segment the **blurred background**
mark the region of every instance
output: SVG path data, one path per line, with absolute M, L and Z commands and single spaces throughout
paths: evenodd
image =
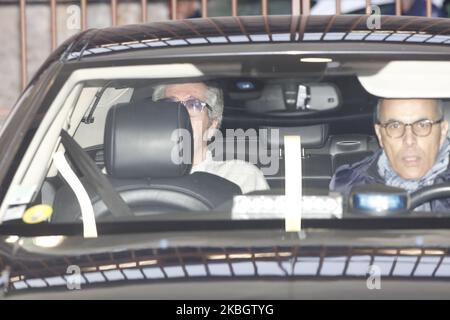
M 331 0 L 180 0 L 176 1 L 172 0 L 0 0 L 0 43 L 0 67 L 2 82 L 0 89 L 0 125 L 29 80 L 52 51 L 67 38 L 87 28 L 100 28 L 110 26 L 169 20 L 173 18 L 180 19 L 202 17 L 202 14 L 209 17 L 237 15 L 244 16 L 262 14 L 283 14 L 300 13 L 306 8 L 304 2 L 309 1 L 308 10 L 310 14 L 336 14 L 336 0 Z M 398 0 L 401 5 L 401 15 L 419 16 L 450 17 L 450 0 L 432 0 L 432 7 L 427 9 L 427 0 Z M 340 14 L 364 14 L 366 10 L 366 0 L 340 0 Z M 396 0 L 372 0 L 370 4 L 379 6 L 382 14 L 391 15 L 396 14 Z

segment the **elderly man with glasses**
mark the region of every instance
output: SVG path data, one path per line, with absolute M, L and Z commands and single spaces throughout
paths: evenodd
M 334 175 L 330 184 L 330 189 L 342 193 L 347 196 L 354 185 L 371 184 L 378 183 L 402 188 L 410 192 L 435 183 L 450 181 L 450 170 L 449 165 L 450 143 L 447 137 L 448 127 L 448 122 L 443 119 L 443 111 L 441 101 L 433 99 L 380 99 L 375 112 L 375 130 L 381 149 L 370 156 L 356 163 L 339 167 Z M 415 208 L 419 211 L 450 211 L 450 199 L 439 199 Z
M 193 163 L 191 173 L 198 171 L 208 172 L 222 177 L 238 185 L 244 193 L 261 190 L 267 190 L 269 187 L 262 172 L 255 166 L 247 162 L 240 160 L 214 161 L 207 145 L 209 140 L 213 137 L 215 132 L 219 127 L 222 119 L 223 107 L 223 95 L 220 89 L 212 86 L 208 86 L 204 83 L 184 83 L 180 84 L 160 85 L 154 88 L 152 100 L 157 101 L 169 101 L 178 102 L 184 105 L 187 109 L 189 113 L 192 125 L 194 146 Z

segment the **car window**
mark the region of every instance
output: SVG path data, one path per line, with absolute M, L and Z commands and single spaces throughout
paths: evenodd
M 206 218 L 228 214 L 234 219 L 285 219 L 285 213 L 300 202 L 290 204 L 285 198 L 292 188 L 303 195 L 301 209 L 304 218 L 339 219 L 358 214 L 376 216 L 379 209 L 386 215 L 410 212 L 408 192 L 390 188 L 363 189 L 355 191 L 335 189 L 336 173 L 379 155 L 382 151 L 374 127 L 374 116 L 379 98 L 368 92 L 359 78 L 383 69 L 390 62 L 385 60 L 370 60 L 367 65 L 345 59 L 311 65 L 307 62 L 301 62 L 291 70 L 287 69 L 281 56 L 259 56 L 253 61 L 246 56 L 240 60 L 214 59 L 210 62 L 191 61 L 181 68 L 176 64 L 121 67 L 123 75 L 117 76 L 119 68 L 102 69 L 108 79 L 97 80 L 93 71 L 86 72 L 83 81 L 73 82 L 69 78 L 63 86 L 71 86 L 72 90 L 61 91 L 61 100 L 53 100 L 54 120 L 47 120 L 38 153 L 43 161 L 32 163 L 22 177 L 35 192 L 20 206 L 13 206 L 19 213 L 4 211 L 3 219 L 9 221 L 29 208 L 43 204 L 52 208 L 52 223 L 81 222 L 88 207 L 93 222 L 105 220 L 163 219 L 172 215 L 177 218 L 181 212 L 212 213 Z M 158 67 L 158 73 L 147 76 L 143 70 Z M 173 68 L 172 74 L 165 78 L 162 70 Z M 388 203 L 381 210 L 376 206 L 379 200 Z M 127 209 L 125 214 L 117 213 L 117 206 Z M 81 189 L 84 199 L 76 192 Z M 279 70 L 266 65 L 280 66 Z M 59 165 L 56 155 L 60 152 Z

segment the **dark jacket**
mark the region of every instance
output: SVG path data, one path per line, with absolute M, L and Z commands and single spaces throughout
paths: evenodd
M 378 149 L 373 155 L 367 157 L 360 161 L 353 164 L 346 164 L 339 167 L 336 171 L 330 183 L 330 190 L 339 192 L 347 199 L 353 186 L 357 185 L 374 184 L 385 184 L 384 178 L 379 175 L 377 165 L 378 159 L 382 153 L 382 149 Z M 431 204 L 432 211 L 441 212 L 450 212 L 450 198 L 438 199 L 432 201 Z M 446 182 L 450 182 L 450 165 L 444 172 L 436 177 L 435 184 Z

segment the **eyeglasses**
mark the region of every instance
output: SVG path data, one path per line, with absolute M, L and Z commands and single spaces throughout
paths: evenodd
M 435 121 L 426 119 L 422 119 L 412 123 L 406 124 L 402 122 L 398 121 L 392 121 L 382 124 L 378 123 L 381 127 L 385 128 L 387 135 L 392 138 L 400 138 L 404 136 L 406 128 L 406 126 L 411 126 L 412 131 L 415 135 L 419 137 L 424 137 L 428 136 L 431 132 L 433 125 L 441 123 L 444 119 L 440 119 Z
M 164 98 L 157 101 L 166 102 L 177 102 L 181 104 L 187 108 L 189 110 L 200 113 L 206 108 L 212 112 L 212 108 L 205 102 L 198 99 L 190 99 L 183 101 L 181 101 L 173 97 L 168 97 L 170 98 Z

